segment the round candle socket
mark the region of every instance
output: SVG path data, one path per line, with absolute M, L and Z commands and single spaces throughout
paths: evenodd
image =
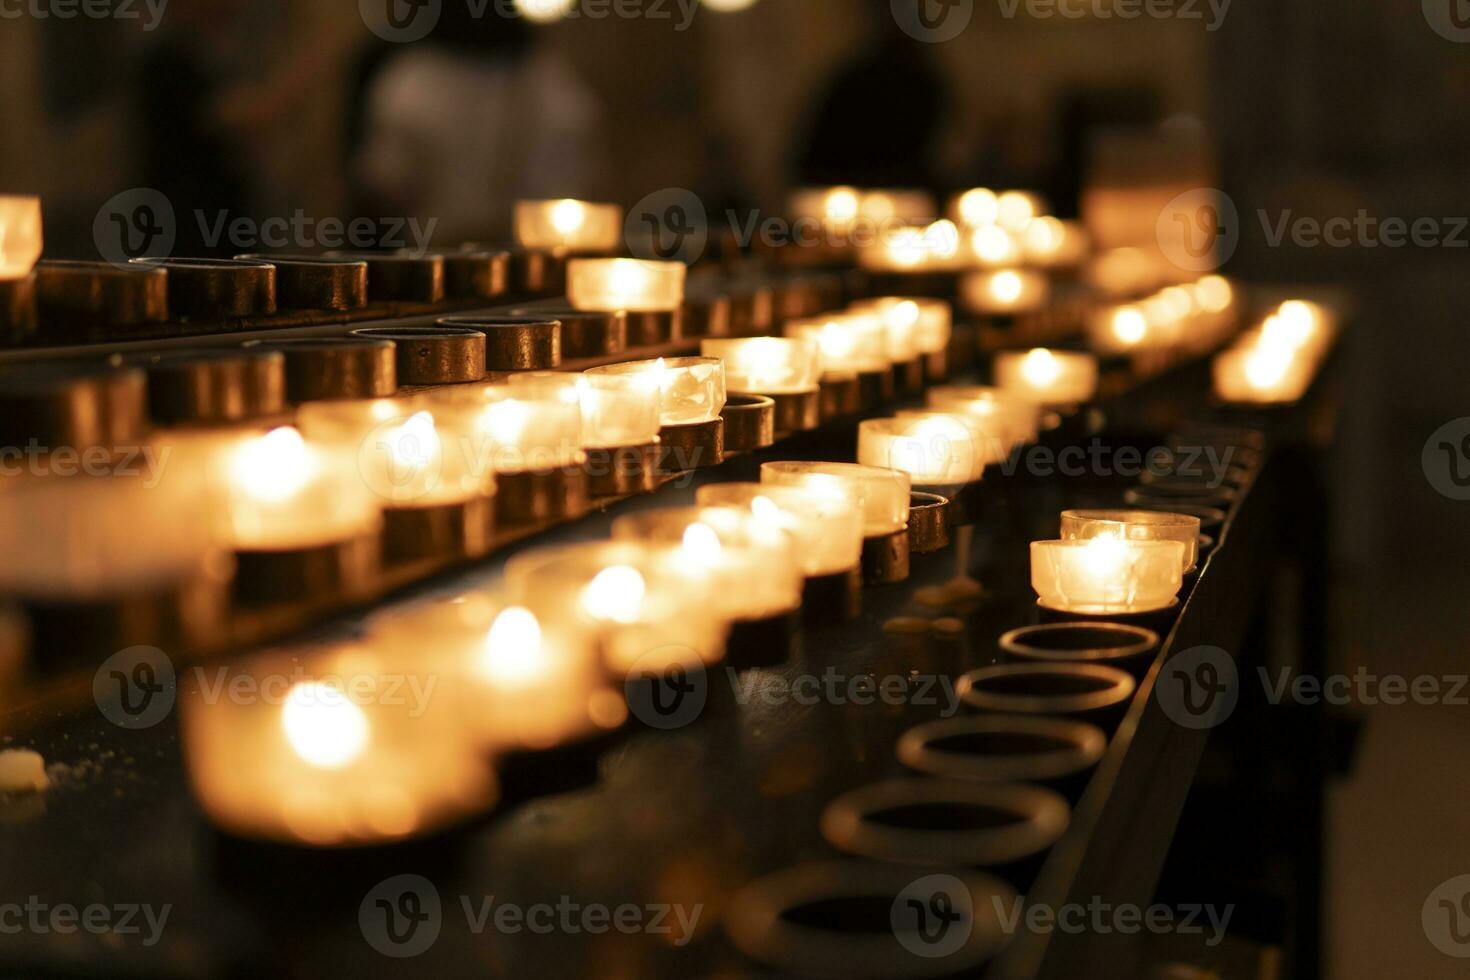
M 434 304 L 441 302 L 445 295 L 445 267 L 443 257 L 435 254 L 415 255 L 404 255 L 382 252 L 361 252 L 333 251 L 327 253 L 327 257 L 366 262 L 368 269 L 368 296 L 373 303 L 401 303 Z
M 513 291 L 520 296 L 536 298 L 547 298 L 564 296 L 566 289 L 568 264 L 570 260 L 570 254 L 566 249 L 513 250 L 511 263 Z
M 394 342 L 397 380 L 399 385 L 455 384 L 475 382 L 484 379 L 487 364 L 486 335 L 480 330 L 464 326 L 454 326 L 442 323 L 436 327 L 394 327 L 364 328 L 352 331 L 353 336 Z
M 587 447 L 586 452 L 589 495 L 595 498 L 618 497 L 653 492 L 659 485 L 659 466 L 662 450 L 656 436 L 652 442 L 641 445 L 609 447 Z
M 285 357 L 288 399 L 297 404 L 321 400 L 376 398 L 390 396 L 397 390 L 396 351 L 392 341 L 360 337 L 337 338 L 304 338 L 246 342 L 245 347 L 254 350 L 278 351 Z
M 681 336 L 685 337 L 714 338 L 734 336 L 733 305 L 731 297 L 724 295 L 687 297 L 682 311 Z
M 674 312 L 682 308 L 687 267 L 681 262 L 643 260 L 623 258 L 600 258 L 596 259 L 572 259 L 567 266 L 567 297 L 574 308 L 585 310 L 623 310 L 630 313 L 645 312 Z
M 663 427 L 709 422 L 718 419 L 726 401 L 727 389 L 723 361 L 717 358 L 697 357 L 677 357 L 619 363 L 590 369 L 587 375 L 645 375 L 660 388 L 660 416 Z
M 486 338 L 486 368 L 492 372 L 538 371 L 556 369 L 561 363 L 561 326 L 558 320 L 544 317 L 463 316 L 439 318 L 438 326 L 471 329 L 482 332 Z
M 911 500 L 907 530 L 909 549 L 913 554 L 926 554 L 941 550 L 950 544 L 951 502 L 949 498 L 937 494 L 916 492 L 911 495 Z
M 790 535 L 796 546 L 798 561 L 804 576 L 809 578 L 849 572 L 859 564 L 862 541 L 862 512 L 856 500 L 837 486 L 827 489 L 816 486 L 783 486 L 767 483 L 718 483 L 700 487 L 696 494 L 697 504 L 707 507 L 728 507 L 746 511 L 762 524 Z
M 1004 352 L 997 354 L 994 363 L 995 382 L 1001 389 L 1038 404 L 1048 406 L 1068 406 L 1085 404 L 1093 398 L 1097 389 L 1099 370 L 1097 359 L 1093 355 L 1037 348 L 1026 352 Z
M 972 426 L 955 415 L 925 414 L 916 417 L 868 419 L 859 423 L 858 462 L 865 465 L 895 469 L 908 473 L 915 485 L 940 487 L 955 486 L 979 480 L 992 454 L 988 441 L 977 437 Z
M 140 447 L 147 431 L 146 375 L 136 367 L 120 367 L 106 360 L 77 360 L 18 362 L 0 366 L 0 446 L 26 447 L 36 443 L 43 449 L 66 449 L 80 453 L 101 448 L 111 455 Z
M 366 262 L 317 256 L 303 256 L 255 253 L 235 256 L 238 260 L 268 262 L 276 268 L 276 294 L 279 308 L 285 310 L 319 310 L 342 311 L 360 309 L 368 304 L 368 267 Z
M 493 546 L 496 513 L 493 495 L 489 494 L 461 501 L 389 508 L 384 510 L 383 557 L 387 564 L 405 564 L 429 561 L 474 559 L 487 554 Z
M 168 350 L 136 356 L 132 362 L 147 372 L 148 411 L 152 420 L 158 425 L 223 425 L 282 417 L 288 412 L 285 359 L 279 351 L 254 348 L 201 348 Z
M 823 422 L 835 421 L 859 414 L 863 409 L 862 389 L 859 376 L 855 374 L 824 374 L 821 379 L 819 389 L 819 407 L 820 417 Z
M 1096 538 L 1089 540 L 1036 541 L 1031 543 L 1032 584 L 1040 598 L 1040 604 L 1054 610 L 1073 614 L 1112 615 L 1150 612 L 1171 606 L 1182 587 L 1185 544 L 1172 540 L 1139 541 L 1113 538 Z
M 189 778 L 196 797 L 213 825 L 236 837 L 299 847 L 334 848 L 377 846 L 428 836 L 461 823 L 491 808 L 499 795 L 493 774 L 459 728 L 460 719 L 437 697 L 426 712 L 416 699 L 386 696 L 407 674 L 417 683 L 439 676 L 403 657 L 390 658 L 375 644 L 258 657 L 228 670 L 256 690 L 284 690 L 277 697 L 211 699 L 200 693 L 182 695 L 180 723 Z
M 776 402 L 768 397 L 756 395 L 730 395 L 722 412 L 724 436 L 724 451 L 729 452 L 748 452 L 773 445 L 776 440 Z
M 39 314 L 49 329 L 59 330 L 67 341 L 104 340 L 109 332 L 115 340 L 118 330 L 165 322 L 168 318 L 168 273 L 162 268 L 136 266 L 118 267 L 108 263 L 46 260 L 36 266 Z
M 554 305 L 542 307 L 524 307 L 511 310 L 509 316 L 542 319 L 553 319 L 561 323 L 560 338 L 562 358 L 567 361 L 604 358 L 624 352 L 628 346 L 628 331 L 627 314 L 622 311 L 577 311 L 561 306 Z
M 584 468 L 556 468 L 540 470 L 524 470 L 502 473 L 497 477 L 496 518 L 500 524 L 508 526 L 538 525 L 568 520 L 583 516 L 590 507 L 590 480 Z
M 951 718 L 922 724 L 904 733 L 896 746 L 899 760 L 912 769 L 941 778 L 991 783 L 1057 783 L 1090 771 L 1103 756 L 1108 742 L 1104 732 L 1090 723 L 1066 719 L 1019 715 L 987 715 L 976 717 Z
M 633 348 L 648 347 L 658 347 L 668 344 L 682 335 L 682 309 L 671 311 L 626 311 L 628 345 Z
M 444 267 L 444 288 L 446 298 L 492 300 L 506 295 L 510 291 L 511 253 L 505 250 L 464 248 L 456 250 L 433 250 L 429 253 L 442 259 Z
M 36 331 L 38 319 L 38 290 L 36 275 L 32 273 L 17 278 L 0 280 L 0 340 L 10 344 L 26 343 Z
M 1060 663 L 997 664 L 970 672 L 961 677 L 956 689 L 963 704 L 972 710 L 1005 714 L 1114 717 L 1125 709 L 1137 685 L 1130 675 L 1116 668 L 1098 664 Z
M 661 473 L 668 475 L 717 466 L 724 462 L 725 446 L 723 417 L 705 422 L 687 423 L 663 426 L 659 433 L 660 451 L 659 469 Z
M 1059 839 L 1067 827 L 1070 811 L 1065 799 L 1053 791 L 1033 786 L 977 783 L 925 778 L 912 778 L 875 783 L 839 796 L 824 809 L 820 825 L 823 838 L 841 851 L 874 859 L 965 866 L 1001 866 L 1013 864 L 1046 850 Z
M 1017 899 L 1014 888 L 995 877 L 960 868 L 935 868 L 928 878 L 911 866 L 857 861 L 830 861 L 797 865 L 755 880 L 736 894 L 727 914 L 726 928 L 734 945 L 752 959 L 774 968 L 782 975 L 839 978 L 881 978 L 885 980 L 928 980 L 973 974 L 1002 949 L 1009 937 L 998 911 L 1010 908 Z M 954 941 L 933 946 L 932 925 L 919 910 L 945 908 L 952 916 Z
M 1160 639 L 1156 632 L 1139 626 L 1102 622 L 1068 622 L 1037 625 L 1019 628 L 1003 634 L 999 641 L 1000 650 L 1017 659 L 1050 662 L 1074 662 L 1122 665 L 1138 660 L 1157 648 Z
M 131 261 L 144 267 L 165 269 L 167 276 L 168 307 L 171 317 L 179 319 L 219 320 L 270 315 L 277 311 L 276 266 L 263 261 L 192 258 L 140 258 Z
M 889 534 L 864 536 L 861 565 L 864 584 L 869 585 L 889 584 L 904 581 L 909 577 L 911 549 L 909 530 L 903 529 Z
M 895 379 L 890 368 L 885 368 L 878 371 L 860 372 L 858 376 L 860 405 L 862 411 L 873 411 L 893 401 L 896 395 Z
M 619 248 L 624 228 L 623 209 L 615 204 L 596 203 L 572 199 L 517 201 L 514 212 L 515 239 L 521 247 L 529 249 L 568 249 L 586 252 L 611 252 Z

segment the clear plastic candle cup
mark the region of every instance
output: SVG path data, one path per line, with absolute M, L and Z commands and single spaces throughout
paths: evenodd
M 566 382 L 567 375 L 533 376 L 505 384 L 448 387 L 434 393 L 436 418 L 442 413 L 445 425 L 454 427 L 478 469 L 487 466 L 496 473 L 509 474 L 546 471 L 582 464 L 582 405 L 575 381 Z
M 870 313 L 837 313 L 813 318 L 798 318 L 787 321 L 784 327 L 785 336 L 814 341 L 819 347 L 823 372 L 829 374 L 871 373 L 886 370 L 889 366 L 887 334 L 881 319 Z
M 592 369 L 587 372 L 588 376 L 599 375 L 640 376 L 656 384 L 660 391 L 660 419 L 663 426 L 703 423 L 718 418 L 725 405 L 727 394 L 724 360 L 712 357 L 682 357 L 621 363 Z
M 614 204 L 595 203 L 571 199 L 554 200 L 529 200 L 516 202 L 514 215 L 516 240 L 523 248 L 540 250 L 559 249 L 587 252 L 611 252 L 619 248 L 624 222 L 622 208 Z
M 908 524 L 912 486 L 909 474 L 892 468 L 845 463 L 790 461 L 777 461 L 761 464 L 761 479 L 763 484 L 814 488 L 824 492 L 838 492 L 855 497 L 860 503 L 863 515 L 863 533 L 865 537 L 882 537 L 904 530 Z
M 1003 352 L 996 355 L 994 366 L 995 380 L 1000 388 L 1041 405 L 1055 406 L 1084 404 L 1093 398 L 1097 388 L 1099 372 L 1097 359 L 1093 355 L 1037 348 L 1026 352 Z
M 801 394 L 817 390 L 822 371 L 820 348 L 816 342 L 803 339 L 762 337 L 756 338 L 705 340 L 700 344 L 703 357 L 723 359 L 727 386 L 730 392 L 745 394 Z
M 608 259 L 573 259 L 568 263 L 567 280 L 567 295 L 574 309 L 595 311 L 666 312 L 678 310 L 683 305 L 687 267 L 683 263 L 622 258 Z
M 1066 510 L 1061 513 L 1060 537 L 1064 540 L 1090 540 L 1096 538 L 1115 538 L 1136 541 L 1177 541 L 1184 546 L 1183 570 L 1186 574 L 1195 567 L 1198 557 L 1198 543 L 1201 530 L 1200 518 L 1190 515 L 1156 511 L 1121 509 L 1107 510 Z
M 983 419 L 999 421 L 1003 429 L 1009 447 L 1034 443 L 1038 437 L 1041 421 L 1041 410 L 1037 403 L 995 387 L 981 386 L 936 386 L 928 390 L 926 397 L 930 407 L 939 411 L 977 416 Z
M 916 486 L 954 486 L 979 480 L 983 474 L 987 454 L 976 443 L 972 428 L 959 418 L 951 415 L 933 415 L 911 419 L 885 418 L 865 420 L 859 424 L 858 462 L 864 465 L 889 468 L 906 472 Z
M 1064 612 L 1103 615 L 1143 613 L 1165 608 L 1174 602 L 1182 586 L 1185 546 L 1179 541 L 1138 541 L 1107 537 L 1084 540 L 1031 542 L 1032 584 L 1043 606 Z
M 697 492 L 698 505 L 710 507 L 732 507 L 746 510 L 759 521 L 789 533 L 796 544 L 798 562 L 805 577 L 833 575 L 853 569 L 860 562 L 863 533 L 862 514 L 855 502 L 844 494 L 822 492 L 817 488 L 780 486 L 756 483 L 720 483 L 701 487 Z

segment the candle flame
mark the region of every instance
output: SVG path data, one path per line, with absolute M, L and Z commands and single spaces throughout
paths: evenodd
M 1131 346 L 1143 340 L 1147 333 L 1148 326 L 1147 319 L 1137 307 L 1127 306 L 1115 311 L 1112 318 L 1111 328 L 1114 335 L 1121 343 Z
M 824 201 L 824 211 L 827 222 L 835 224 L 847 224 L 853 221 L 858 215 L 860 204 L 859 197 L 855 190 L 848 188 L 835 188 L 828 193 Z
M 570 235 L 581 229 L 585 220 L 586 210 L 583 204 L 579 201 L 571 199 L 563 199 L 554 204 L 550 213 L 550 217 L 553 228 L 560 234 L 564 236 Z
M 1107 580 L 1116 579 L 1122 572 L 1127 558 L 1128 548 L 1125 542 L 1110 533 L 1090 539 L 1083 550 L 1083 563 L 1089 574 L 1099 579 Z
M 1031 350 L 1022 361 L 1021 372 L 1028 383 L 1034 387 L 1042 388 L 1052 386 L 1058 379 L 1061 372 L 1061 364 L 1052 352 L 1044 347 Z
M 296 494 L 310 479 L 312 472 L 312 458 L 303 438 L 296 428 L 280 427 L 260 437 L 248 440 L 237 449 L 232 462 L 233 477 L 243 490 L 256 499 L 269 502 L 280 502 Z
M 682 549 L 688 557 L 705 566 L 712 565 L 718 561 L 722 552 L 722 545 L 716 532 L 708 525 L 701 522 L 695 522 L 686 528 L 682 537 Z
M 1008 191 L 999 195 L 997 202 L 997 222 L 1005 228 L 1016 231 L 1023 230 L 1036 217 L 1034 204 L 1029 195 L 1016 191 Z
M 1292 361 L 1292 352 L 1279 346 L 1263 345 L 1253 350 L 1247 357 L 1245 363 L 1246 379 L 1251 386 L 1259 390 L 1272 389 L 1281 383 Z
M 324 769 L 340 769 L 358 759 L 369 741 L 370 727 L 366 715 L 336 687 L 318 682 L 302 682 L 292 687 L 286 697 L 281 716 L 282 729 L 294 751 L 309 764 Z
M 413 415 L 391 433 L 387 443 L 395 462 L 406 467 L 421 468 L 428 466 L 434 456 L 438 439 L 432 414 L 424 410 Z
M 488 631 L 477 666 L 483 675 L 501 685 L 508 687 L 525 687 L 540 679 L 546 673 L 546 664 L 542 652 L 542 632 L 539 621 L 533 612 L 522 607 L 509 607 L 498 615 Z
M 584 610 L 594 618 L 622 623 L 631 623 L 637 620 L 646 592 L 646 582 L 637 569 L 619 565 L 606 568 L 599 572 L 583 590 L 581 601 Z
M 1199 280 L 1195 285 L 1195 302 L 1208 313 L 1220 313 L 1229 307 L 1233 299 L 1233 291 L 1228 280 L 1219 275 L 1210 275 Z
M 995 275 L 990 282 L 990 291 L 993 297 L 1000 302 L 1007 304 L 1015 303 L 1020 297 L 1024 289 L 1024 284 L 1019 274 L 1013 271 L 1008 270 Z
M 1059 251 L 1065 239 L 1065 226 L 1056 217 L 1044 216 L 1031 221 L 1026 227 L 1024 235 L 1027 248 L 1034 254 L 1040 256 L 1050 256 Z
M 992 224 L 998 219 L 998 197 L 992 190 L 985 188 L 975 188 L 964 193 L 959 200 L 959 211 L 964 222 L 971 226 L 982 226 Z
M 977 229 L 972 236 L 971 241 L 972 247 L 978 258 L 985 262 L 993 264 L 1004 262 L 1012 258 L 1015 252 L 1014 242 L 1006 230 L 997 225 L 985 225 Z

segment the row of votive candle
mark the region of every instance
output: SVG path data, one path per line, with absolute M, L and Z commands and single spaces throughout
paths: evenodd
M 1291 300 L 1282 303 L 1255 328 L 1241 334 L 1230 348 L 1216 355 L 1213 364 L 1214 393 L 1222 402 L 1249 404 L 1278 404 L 1295 402 L 1305 394 L 1336 337 L 1335 318 L 1325 307 L 1305 301 Z
M 1213 274 L 1191 283 L 1170 286 L 1137 302 L 1104 306 L 1088 318 L 1089 345 L 1100 354 L 1119 355 L 1175 349 L 1190 353 L 1211 349 L 1233 328 L 1235 320 L 1235 292 L 1228 279 Z
M 952 332 L 952 314 L 948 304 L 938 300 L 901 297 L 885 297 L 855 302 L 845 311 L 787 321 L 784 330 L 786 337 L 815 343 L 823 374 L 844 375 L 878 372 L 927 354 L 940 353 L 948 348 Z

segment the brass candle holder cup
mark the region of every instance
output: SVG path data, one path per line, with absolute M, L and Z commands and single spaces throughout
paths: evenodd
M 288 399 L 295 404 L 324 400 L 380 398 L 394 394 L 398 386 L 395 344 L 389 340 L 367 337 L 342 337 L 338 338 L 303 338 L 246 342 L 247 350 L 279 351 L 285 358 Z
M 434 327 L 391 327 L 363 328 L 352 331 L 351 336 L 390 341 L 395 344 L 395 359 L 398 385 L 470 384 L 484 379 L 487 367 L 487 335 L 479 329 L 442 322 Z
M 236 255 L 237 260 L 271 263 L 276 269 L 276 291 L 278 307 L 284 310 L 314 310 L 345 311 L 363 308 L 368 304 L 368 265 L 365 261 L 319 256 L 303 256 L 257 253 Z
M 561 324 L 557 319 L 541 316 L 454 316 L 439 318 L 436 326 L 476 331 L 484 336 L 484 366 L 487 371 L 501 373 L 508 372 L 552 370 L 560 366 L 562 357 L 561 340 Z

